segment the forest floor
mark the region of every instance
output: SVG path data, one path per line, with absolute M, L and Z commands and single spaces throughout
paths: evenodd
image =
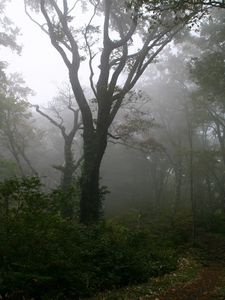
M 179 260 L 177 270 L 164 276 L 151 279 L 147 283 L 118 290 L 105 292 L 90 299 L 95 300 L 165 300 L 225 300 L 225 239 L 219 235 L 212 234 L 208 234 L 201 237 L 197 247 L 189 248 Z

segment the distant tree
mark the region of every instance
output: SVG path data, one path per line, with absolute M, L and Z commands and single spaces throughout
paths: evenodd
M 200 51 L 200 55 L 193 58 L 190 64 L 190 71 L 191 77 L 197 86 L 197 88 L 193 96 L 197 105 L 204 113 L 202 116 L 202 122 L 208 125 L 208 130 L 212 138 L 214 134 L 217 139 L 217 144 L 219 147 L 221 160 L 223 164 L 223 171 L 225 167 L 225 124 L 224 120 L 225 116 L 225 106 L 224 101 L 225 91 L 224 87 L 225 79 L 224 81 L 225 67 L 225 42 L 224 44 L 225 36 L 224 32 L 225 26 L 225 12 L 222 10 L 215 10 L 209 19 L 204 21 L 201 26 L 199 37 L 193 38 Z M 214 175 L 216 180 L 220 187 L 220 192 L 223 208 L 225 211 L 225 202 L 224 171 L 219 175 L 214 169 Z
M 0 0 L 0 24 L 1 28 L 0 35 L 0 45 L 6 47 L 10 47 L 11 49 L 16 51 L 19 52 L 21 51 L 21 47 L 17 44 L 16 38 L 19 32 L 19 29 L 15 26 L 14 26 L 12 22 L 5 14 L 5 10 L 6 4 L 8 1 L 9 0 Z
M 22 176 L 26 175 L 27 169 L 33 175 L 37 174 L 27 154 L 27 148 L 30 142 L 35 135 L 34 129 L 29 119 L 31 117 L 31 113 L 29 111 L 29 103 L 26 99 L 27 95 L 32 91 L 25 86 L 22 78 L 17 74 L 13 74 L 8 77 L 4 76 L 4 82 L 2 79 L 0 86 L 0 112 L 1 118 L 0 127 L 1 145 L 10 151 L 13 157 Z
M 155 120 L 161 126 L 150 134 L 161 146 L 161 151 L 162 161 L 158 163 L 158 170 L 161 170 L 164 176 L 168 175 L 167 186 L 164 182 L 163 186 L 166 192 L 162 197 L 163 201 L 170 203 L 172 225 L 181 211 L 186 207 L 193 217 L 193 225 L 192 232 L 195 240 L 196 235 L 196 228 L 198 213 L 206 203 L 200 200 L 207 191 L 206 184 L 207 180 L 212 178 L 212 174 L 209 166 L 213 167 L 212 160 L 204 160 L 204 168 L 201 155 L 207 154 L 208 159 L 210 156 L 208 152 L 212 149 L 207 148 L 207 143 L 210 137 L 207 135 L 205 144 L 202 143 L 203 135 L 209 133 L 203 130 L 205 123 L 201 118 L 202 111 L 193 102 L 192 96 L 196 86 L 189 77 L 188 64 L 194 54 L 199 54 L 199 49 L 191 43 L 191 34 L 188 38 L 176 45 L 176 53 L 174 50 L 165 54 L 162 61 L 155 65 L 155 73 L 146 74 L 146 78 L 142 86 L 145 91 L 150 95 L 153 100 L 151 105 L 152 115 Z M 150 154 L 148 159 L 155 160 L 154 156 Z M 205 191 L 200 194 L 201 186 Z M 167 164 L 164 163 L 166 158 Z
M 53 165 L 54 168 L 62 173 L 61 186 L 63 191 L 65 192 L 72 187 L 73 181 L 73 177 L 74 173 L 80 165 L 83 159 L 82 155 L 76 161 L 74 156 L 72 147 L 73 147 L 75 137 L 78 133 L 81 128 L 82 123 L 80 117 L 80 113 L 79 109 L 74 106 L 74 97 L 72 91 L 68 85 L 61 89 L 60 88 L 59 94 L 54 100 L 55 103 L 52 103 L 50 109 L 49 107 L 50 113 L 46 112 L 37 105 L 34 106 L 39 114 L 45 118 L 59 130 L 62 136 L 64 144 L 64 152 L 63 150 L 64 161 L 63 165 Z M 69 118 L 64 116 L 60 113 L 60 109 L 57 106 L 56 102 L 60 105 L 62 110 L 69 110 L 73 114 L 71 129 L 66 129 L 70 127 L 69 125 L 65 126 L 65 118 Z M 55 117 L 51 116 L 54 112 Z
M 20 136 L 20 131 L 18 127 L 19 126 L 23 126 L 22 123 L 19 125 L 20 121 L 25 117 L 25 111 L 28 107 L 27 103 L 21 99 L 29 92 L 29 89 L 22 87 L 24 82 L 21 79 L 18 74 L 8 76 L 4 73 L 8 63 L 4 61 L 0 61 L 0 126 L 1 146 L 4 144 L 12 154 L 16 162 L 16 165 L 10 160 L 5 159 L 4 155 L 1 155 L 0 165 L 1 171 L 1 179 L 17 174 L 19 168 L 20 175 L 24 175 L 24 171 L 22 165 L 20 156 L 24 160 L 25 160 L 30 169 L 35 172 L 25 152 L 24 145 L 24 140 L 25 136 Z M 5 14 L 5 11 L 8 0 L 1 0 L 0 3 L 0 46 L 7 47 L 20 54 L 21 47 L 17 42 L 17 37 L 19 33 L 19 30 Z

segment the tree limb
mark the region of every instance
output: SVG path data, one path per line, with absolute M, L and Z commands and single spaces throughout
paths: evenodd
M 71 63 L 68 58 L 65 52 L 62 47 L 58 44 L 57 39 L 57 37 L 55 33 L 54 32 L 54 28 L 49 17 L 47 12 L 45 8 L 45 0 L 41 0 L 41 11 L 47 22 L 47 23 L 49 30 L 49 34 L 51 41 L 51 42 L 54 47 L 59 53 L 63 59 L 63 60 L 68 68 L 70 68 L 71 64 Z
M 63 29 L 64 33 L 67 37 L 72 49 L 73 59 L 74 57 L 75 58 L 76 64 L 74 64 L 74 59 L 73 60 L 73 66 L 77 65 L 76 66 L 77 70 L 78 69 L 80 64 L 80 56 L 78 50 L 78 46 L 68 26 L 67 19 L 67 18 L 62 12 L 59 8 L 55 0 L 53 0 L 52 3 L 53 6 L 58 16 Z M 67 0 L 65 0 L 64 1 L 67 5 Z
M 41 111 L 38 105 L 33 105 L 31 106 L 35 107 L 37 112 L 41 115 L 47 119 L 54 125 L 60 129 L 63 136 L 67 135 L 66 134 L 65 131 L 65 127 L 61 124 L 57 122 L 52 118 L 48 115 Z
M 94 10 L 93 14 L 90 19 L 87 26 L 85 27 L 84 36 L 86 45 L 88 50 L 89 58 L 89 64 L 90 74 L 89 79 L 91 88 L 96 98 L 97 98 L 97 93 L 94 84 L 93 80 L 94 74 L 93 65 L 92 67 L 92 62 L 96 54 L 94 56 L 92 53 L 90 44 L 89 44 L 87 35 L 88 33 L 88 29 L 92 22 L 95 16 L 97 11 L 97 7 L 100 1 L 101 0 L 99 0 L 96 2 L 98 3 L 94 5 Z

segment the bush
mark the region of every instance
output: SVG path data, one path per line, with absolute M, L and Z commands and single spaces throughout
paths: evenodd
M 1 242 L 0 247 L 0 295 L 22 293 L 25 297 L 39 299 L 55 299 L 60 296 L 75 299 L 93 294 L 104 289 L 108 289 L 145 281 L 151 276 L 157 276 L 176 268 L 176 256 L 174 251 L 169 248 L 162 250 L 161 245 L 157 245 L 152 240 L 148 231 L 137 229 L 129 229 L 119 224 L 105 223 L 90 227 L 83 226 L 70 219 L 65 219 L 61 216 L 58 204 L 61 200 L 56 198 L 56 194 L 43 194 L 40 190 L 40 181 L 36 178 L 31 179 L 13 180 L 0 184 L 0 212 L 2 219 L 2 225 L 0 231 Z
M 184 245 L 190 242 L 192 238 L 192 224 L 193 220 L 192 219 L 192 215 L 186 212 L 182 212 L 184 213 L 177 214 L 173 221 L 173 225 L 170 232 L 170 238 L 172 242 L 173 240 L 174 245 L 178 246 Z

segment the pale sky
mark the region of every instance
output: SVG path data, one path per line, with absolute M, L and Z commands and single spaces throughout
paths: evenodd
M 10 64 L 8 68 L 9 72 L 15 72 L 22 73 L 24 79 L 29 87 L 34 91 L 36 95 L 29 99 L 32 103 L 46 103 L 52 99 L 57 93 L 57 86 L 59 87 L 61 83 L 68 80 L 68 72 L 60 56 L 52 46 L 50 43 L 49 37 L 28 18 L 24 11 L 23 0 L 12 0 L 7 6 L 7 15 L 21 30 L 21 35 L 18 39 L 18 42 L 23 45 L 22 52 L 20 56 L 8 49 L 0 48 L 1 56 L 1 60 L 6 61 Z M 83 74 L 83 80 L 87 82 L 87 75 Z
M 0 48 L 1 56 L 1 60 L 9 63 L 8 72 L 14 72 L 21 73 L 29 88 L 33 90 L 36 95 L 27 99 L 34 104 L 47 104 L 53 97 L 57 95 L 57 90 L 63 82 L 68 81 L 68 71 L 61 57 L 51 44 L 49 37 L 35 24 L 33 23 L 25 13 L 24 8 L 23 0 L 12 0 L 8 3 L 6 14 L 15 24 L 21 31 L 21 36 L 18 37 L 18 43 L 24 45 L 20 56 L 8 49 Z M 82 63 L 79 73 L 82 86 L 85 87 L 89 86 L 89 68 L 87 67 L 88 61 Z M 91 13 L 86 15 L 86 21 L 84 15 L 80 14 L 76 14 L 76 19 L 77 23 L 82 25 L 90 20 Z M 94 63 L 94 67 L 97 75 L 99 71 L 97 67 L 99 63 L 97 55 Z M 137 46 L 140 41 L 140 37 L 134 37 Z M 101 17 L 97 22 L 102 23 Z

